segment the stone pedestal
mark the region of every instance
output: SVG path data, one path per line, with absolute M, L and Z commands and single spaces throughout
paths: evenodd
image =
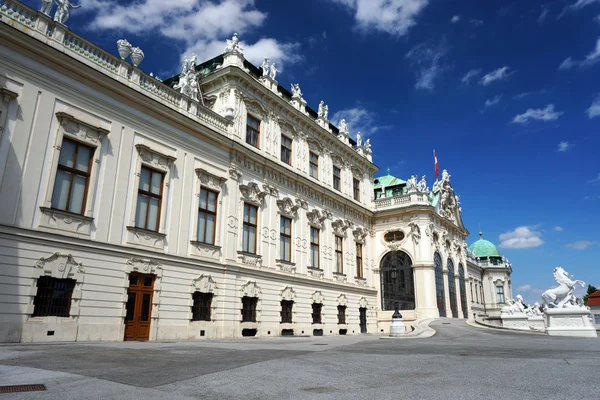
M 505 328 L 517 330 L 525 330 L 529 331 L 530 328 L 527 315 L 524 313 L 517 313 L 513 314 L 501 314 L 502 326 Z
M 571 308 L 547 308 L 544 312 L 546 323 L 546 334 L 553 336 L 584 337 L 597 338 L 597 333 L 592 322 L 592 315 L 590 310 L 585 307 L 573 307 Z
M 545 331 L 545 318 L 542 316 L 532 316 L 527 319 L 529 326 L 532 330 L 541 331 Z
M 390 337 L 397 337 L 402 336 L 406 334 L 406 327 L 403 322 L 403 318 L 392 318 L 392 320 L 390 328 Z

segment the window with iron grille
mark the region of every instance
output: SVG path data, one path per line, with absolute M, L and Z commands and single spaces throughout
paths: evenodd
M 282 300 L 281 303 L 281 323 L 293 323 L 292 319 L 293 301 Z
M 319 229 L 311 227 L 310 230 L 310 267 L 314 268 L 319 269 L 319 233 L 320 233 Z
M 242 247 L 242 251 L 249 253 L 256 254 L 256 239 L 257 221 L 257 217 L 258 207 L 245 203 L 244 204 L 244 215 L 243 226 Z
M 318 155 L 312 152 L 310 152 L 309 157 L 309 172 L 310 176 L 316 179 L 318 179 L 318 159 L 319 159 Z
M 258 298 L 245 296 L 242 299 L 242 311 L 241 309 L 242 317 L 242 322 L 256 322 L 256 310 L 257 306 Z
M 140 173 L 135 223 L 137 228 L 140 228 L 155 231 L 159 231 L 159 226 L 163 189 L 164 173 L 142 166 Z
M 333 185 L 334 189 L 340 191 L 341 181 L 341 170 L 339 167 L 333 166 Z
M 338 324 L 346 324 L 346 306 L 340 305 L 339 304 L 337 308 L 338 310 Z
M 61 146 L 51 203 L 52 208 L 79 214 L 83 214 L 85 210 L 93 156 L 95 149 L 64 137 Z
M 505 303 L 504 288 L 503 286 L 496 286 L 497 303 L 501 304 L 504 303 Z
M 343 272 L 343 238 L 339 236 L 335 236 L 335 246 L 336 268 L 336 272 L 342 274 Z
M 361 278 L 363 277 L 363 266 L 362 251 L 363 245 L 360 243 L 356 243 L 356 265 L 357 269 L 356 273 L 357 273 L 356 277 Z
M 55 316 L 60 317 L 69 317 L 70 313 L 71 299 L 76 280 L 70 279 L 61 279 L 45 276 L 43 276 L 37 279 L 37 292 L 34 301 L 34 308 L 33 317 Z
M 359 201 L 360 199 L 360 182 L 358 179 L 354 178 L 353 181 L 353 195 L 355 200 Z
M 192 321 L 211 321 L 211 304 L 213 296 L 213 293 L 194 292 L 193 295 L 192 318 Z
M 281 138 L 281 161 L 289 165 L 291 165 L 292 157 L 292 140 L 286 136 L 282 135 Z
M 246 142 L 251 145 L 255 147 L 259 147 L 260 127 L 260 121 L 248 114 L 247 117 L 247 125 Z
M 312 306 L 312 323 L 315 324 L 321 324 L 322 322 L 322 313 L 321 315 L 322 308 L 322 304 L 320 303 L 313 303 Z
M 217 207 L 217 199 L 218 193 L 204 189 L 201 189 L 198 213 L 197 241 L 202 243 L 213 244 L 215 243 L 215 230 Z
M 292 219 L 281 216 L 280 221 L 280 256 L 283 261 L 291 262 L 291 236 L 291 229 Z

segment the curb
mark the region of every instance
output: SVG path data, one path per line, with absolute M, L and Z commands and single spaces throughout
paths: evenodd
M 410 339 L 415 339 L 430 338 L 436 334 L 435 330 L 428 325 L 435 321 L 439 318 L 426 318 L 428 319 L 417 320 L 410 324 L 413 329 L 413 331 L 402 336 L 395 337 L 385 336 L 379 338 L 383 340 Z

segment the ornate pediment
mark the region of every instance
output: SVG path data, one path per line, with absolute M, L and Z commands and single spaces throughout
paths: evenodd
M 85 142 L 97 146 L 104 136 L 108 135 L 109 131 L 103 128 L 94 126 L 88 123 L 81 121 L 75 117 L 64 112 L 58 112 L 56 115 L 64 132 Z
M 282 300 L 291 301 L 295 300 L 296 294 L 292 287 L 288 286 L 287 286 L 282 290 L 281 295 Z
M 153 260 L 138 258 L 134 257 L 127 260 L 126 264 L 130 267 L 130 271 L 135 272 L 150 273 L 157 274 L 157 270 L 162 269 L 162 265 L 158 262 Z
M 59 278 L 72 278 L 74 275 L 83 273 L 84 269 L 81 263 L 76 262 L 71 254 L 64 254 L 57 252 L 46 258 L 41 258 L 35 263 L 35 267 L 43 270 L 43 275 Z M 40 275 L 35 272 L 34 270 L 34 275 Z
M 337 300 L 338 300 L 338 305 L 345 306 L 347 306 L 348 302 L 347 298 L 344 294 L 340 294 L 340 295 Z
M 311 297 L 313 303 L 322 304 L 324 301 L 324 297 L 321 291 L 315 291 Z
M 296 204 L 294 204 L 290 198 L 288 197 L 285 198 L 281 200 L 277 200 L 277 205 L 281 214 L 282 215 L 289 218 L 296 218 L 297 216 L 297 211 L 300 207 L 300 205 Z
M 364 241 L 367 235 L 368 235 L 368 231 L 365 229 L 361 227 L 359 227 L 353 230 L 353 235 L 355 239 L 356 242 L 360 243 L 364 243 Z
M 265 191 L 261 191 L 257 183 L 251 182 L 247 185 L 240 185 L 240 189 L 244 201 L 251 203 L 255 205 L 262 205 L 264 199 L 269 192 Z
M 216 190 L 221 190 L 221 185 L 228 179 L 211 173 L 206 170 L 200 168 L 195 170 L 199 178 L 202 185 Z
M 138 144 L 135 146 L 143 162 L 153 167 L 161 170 L 166 171 L 170 168 L 171 164 L 176 160 L 176 158 L 159 152 L 143 144 Z
M 331 225 L 333 229 L 335 234 L 338 235 L 345 236 L 347 228 L 349 227 L 347 223 L 348 222 L 341 219 L 339 219 L 331 223 Z
M 306 214 L 308 219 L 308 223 L 313 226 L 319 228 L 319 229 L 323 227 L 323 223 L 327 218 L 331 219 L 332 218 L 332 214 L 328 211 L 324 211 L 322 212 L 317 209 L 313 209 L 311 212 L 307 212 Z
M 191 286 L 197 291 L 205 293 L 214 293 L 218 288 L 215 282 L 210 275 L 204 275 L 204 274 L 191 281 Z
M 261 293 L 260 287 L 259 287 L 255 281 L 248 281 L 247 283 L 242 286 L 240 290 L 243 296 L 252 297 L 258 297 Z

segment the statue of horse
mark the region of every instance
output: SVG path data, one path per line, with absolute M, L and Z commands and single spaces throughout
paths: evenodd
M 580 284 L 583 288 L 585 284 L 582 280 L 572 280 L 567 272 L 561 267 L 556 267 L 553 272 L 555 280 L 559 286 L 555 288 L 545 291 L 542 295 L 543 303 L 545 307 L 556 308 L 563 308 L 569 303 L 575 304 L 577 300 L 574 294 L 576 284 Z

